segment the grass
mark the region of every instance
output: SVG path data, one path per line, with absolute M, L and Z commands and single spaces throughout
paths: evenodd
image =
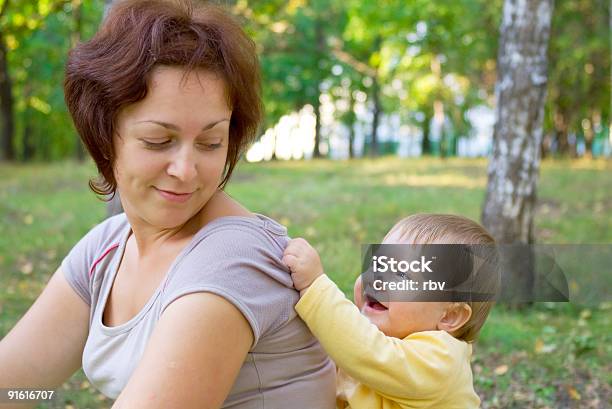
M 328 272 L 346 293 L 351 293 L 354 279 L 359 271 L 360 244 L 380 241 L 388 229 L 400 218 L 413 212 L 451 212 L 479 219 L 486 181 L 486 161 L 479 159 L 401 159 L 384 158 L 379 160 L 286 162 L 240 165 L 227 189 L 231 195 L 253 211 L 266 214 L 288 226 L 290 235 L 306 237 L 319 250 Z M 474 350 L 474 369 L 475 387 L 483 399 L 482 408 L 602 408 L 611 406 L 612 362 L 610 303 L 591 308 L 572 305 L 543 303 L 524 310 L 495 307 Z M 66 253 L 85 232 L 105 217 L 105 207 L 87 189 L 87 179 L 94 174 L 92 164 L 66 163 L 0 166 L 0 336 L 6 334 L 37 296 Z M 542 243 L 612 243 L 612 193 L 611 161 L 545 161 L 542 166 L 535 229 L 537 240 Z M 86 380 L 81 371 L 63 386 L 61 400 L 38 407 L 102 408 L 111 406 Z

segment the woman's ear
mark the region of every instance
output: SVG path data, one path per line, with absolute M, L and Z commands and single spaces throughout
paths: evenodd
M 471 307 L 465 303 L 452 303 L 446 310 L 437 325 L 438 330 L 443 330 L 449 333 L 452 333 L 460 329 L 470 319 L 472 312 Z

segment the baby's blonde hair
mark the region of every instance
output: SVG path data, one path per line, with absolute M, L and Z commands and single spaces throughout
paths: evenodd
M 496 241 L 480 224 L 462 216 L 447 214 L 429 214 L 423 213 L 409 216 L 399 221 L 386 235 L 385 239 L 392 234 L 399 233 L 400 240 L 412 244 L 466 244 L 494 246 Z M 465 302 L 470 306 L 472 313 L 470 319 L 458 330 L 452 334 L 457 338 L 469 342 L 475 341 L 481 328 L 484 324 L 494 303 L 494 301 Z M 487 274 L 479 274 L 474 284 L 477 290 L 490 294 L 498 294 L 500 283 L 499 271 L 496 267 L 486 270 Z

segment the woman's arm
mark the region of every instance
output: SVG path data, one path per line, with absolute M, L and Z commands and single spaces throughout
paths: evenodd
M 141 361 L 124 389 L 113 406 L 113 409 L 166 409 L 179 408 L 184 409 L 219 408 L 227 396 L 253 342 L 253 334 L 249 323 L 238 309 L 226 299 L 210 293 L 197 292 L 182 296 L 170 304 L 163 313 L 148 343 Z
M 69 285 L 59 268 L 54 274 L 40 296 L 16 325 L 0 342 L 0 388 L 21 388 L 54 389 L 58 387 L 72 375 L 81 365 L 82 352 L 88 335 L 89 315 L 90 308 Z M 23 405 L 17 405 L 18 408 L 28 407 Z M 4 408 L 9 405 L 0 405 Z

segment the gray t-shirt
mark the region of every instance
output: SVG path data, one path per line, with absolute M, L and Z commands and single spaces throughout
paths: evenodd
M 172 263 L 162 283 L 139 313 L 127 322 L 113 327 L 107 327 L 102 322 L 103 311 L 131 229 L 124 213 L 106 220 L 91 230 L 71 251 L 63 261 L 61 268 L 70 285 L 90 307 L 89 333 L 82 357 L 83 369 L 90 382 L 109 398 L 116 399 L 126 385 L 141 357 L 158 320 L 166 307 L 182 295 L 197 292 L 210 292 L 223 297 L 240 310 L 251 326 L 254 336 L 254 343 L 222 408 L 250 409 L 299 408 L 333 408 L 335 404 L 335 368 L 319 344 L 293 309 L 300 295 L 292 288 L 291 278 L 281 261 L 283 250 L 288 240 L 285 227 L 260 214 L 255 218 L 233 216 L 218 218 L 202 228 Z

